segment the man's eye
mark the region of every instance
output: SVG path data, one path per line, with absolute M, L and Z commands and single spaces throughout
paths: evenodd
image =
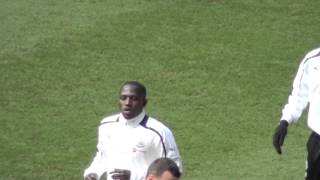
M 139 99 L 137 96 L 133 96 L 132 95 L 131 100 L 136 101 Z
M 124 100 L 128 99 L 134 101 L 136 101 L 140 99 L 136 96 L 120 96 L 120 100 Z

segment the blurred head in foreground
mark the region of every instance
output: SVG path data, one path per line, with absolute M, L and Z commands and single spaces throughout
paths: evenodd
M 146 180 L 179 180 L 181 173 L 178 166 L 177 165 L 174 161 L 168 158 L 158 158 L 150 164 L 150 165 L 147 172 Z

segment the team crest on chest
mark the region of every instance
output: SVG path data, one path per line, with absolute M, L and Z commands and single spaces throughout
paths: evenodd
M 136 143 L 134 148 L 133 146 L 133 152 L 142 152 L 146 151 L 145 146 L 146 145 L 142 142 L 138 142 L 137 145 Z

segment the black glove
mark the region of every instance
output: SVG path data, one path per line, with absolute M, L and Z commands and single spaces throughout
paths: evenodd
M 130 180 L 131 175 L 131 171 L 130 170 L 122 169 L 114 169 L 114 170 L 110 172 L 112 179 L 117 180 Z
M 98 175 L 94 173 L 92 173 L 88 174 L 85 178 L 85 180 L 97 180 L 98 179 Z
M 281 148 L 281 147 L 283 144 L 285 137 L 287 133 L 288 122 L 285 120 L 281 120 L 278 126 L 275 130 L 275 132 L 273 136 L 273 144 L 277 152 L 277 153 L 281 154 L 282 153 Z

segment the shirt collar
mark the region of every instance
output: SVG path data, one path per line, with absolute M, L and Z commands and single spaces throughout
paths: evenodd
M 139 124 L 143 119 L 146 114 L 144 110 L 139 114 L 139 115 L 131 119 L 126 119 L 122 114 L 121 112 L 120 114 L 119 121 L 124 124 L 124 126 L 130 127 L 134 128 L 132 127 L 137 127 Z

